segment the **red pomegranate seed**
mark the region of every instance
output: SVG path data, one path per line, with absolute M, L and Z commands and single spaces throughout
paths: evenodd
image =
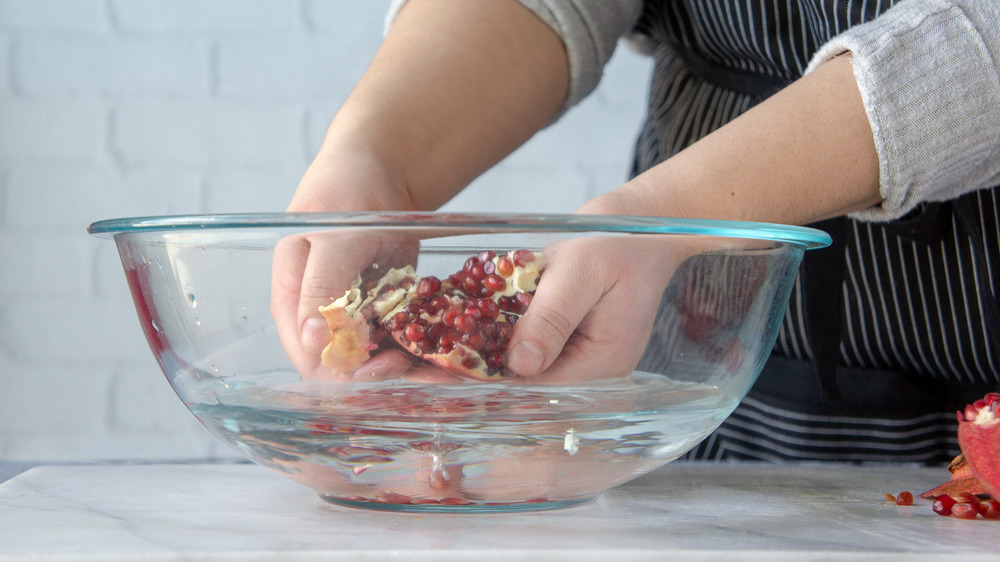
M 449 307 L 450 302 L 447 298 L 442 295 L 437 295 L 430 300 L 429 305 L 432 312 L 436 312 L 444 310 Z
M 406 312 L 401 311 L 395 314 L 385 325 L 391 330 L 398 330 L 403 329 L 410 320 L 410 315 Z
M 504 311 L 514 311 L 514 300 L 510 297 L 503 296 L 496 300 L 499 308 Z
M 908 491 L 902 491 L 897 497 L 895 501 L 896 504 L 902 506 L 908 506 L 913 505 L 914 498 L 912 493 Z
M 494 274 L 496 271 L 496 264 L 492 261 L 484 261 L 482 265 L 484 273 L 488 275 Z
M 467 272 L 471 271 L 472 268 L 476 266 L 480 263 L 476 257 L 469 257 L 465 262 L 463 266 L 463 271 Z
M 486 338 L 480 331 L 473 331 L 463 336 L 463 341 L 471 348 L 477 350 L 482 350 L 486 343 Z
M 956 502 L 950 495 L 940 495 L 935 497 L 932 506 L 933 511 L 939 515 L 948 516 L 952 514 L 952 508 Z
M 421 279 L 418 285 L 416 293 L 417 296 L 426 298 L 438 292 L 441 287 L 441 281 L 436 277 L 432 276 L 428 276 Z
M 886 502 L 891 503 L 896 503 L 897 499 L 893 494 L 889 493 L 885 493 L 884 496 Z
M 404 331 L 404 335 L 406 339 L 412 342 L 416 342 L 424 339 L 427 331 L 426 327 L 416 322 L 408 324 Z
M 482 282 L 483 286 L 495 292 L 503 291 L 506 287 L 507 284 L 505 279 L 498 274 L 494 273 L 485 277 Z
M 468 314 L 459 314 L 455 319 L 454 324 L 457 330 L 467 334 L 475 330 L 478 324 L 476 318 Z
M 477 294 L 482 286 L 479 280 L 476 279 L 469 275 L 464 281 L 461 287 L 469 294 Z
M 981 510 L 980 514 L 987 519 L 1000 519 L 1000 502 L 996 499 L 989 499 L 981 502 Z
M 469 301 L 466 305 L 464 312 L 465 314 L 474 317 L 478 322 L 483 316 L 483 312 L 478 306 L 475 301 Z
M 477 257 L 480 262 L 483 263 L 490 262 L 496 257 L 496 253 L 490 250 L 486 250 L 479 253 Z
M 427 330 L 426 334 L 428 339 L 434 342 L 438 342 L 445 331 L 445 326 L 440 323 L 433 323 Z
M 483 317 L 494 322 L 499 317 L 500 311 L 499 307 L 496 302 L 491 299 L 485 298 L 487 299 L 481 299 L 478 303 L 478 308 L 482 313 Z
M 459 310 L 452 309 L 444 313 L 442 320 L 445 326 L 455 326 L 458 318 L 461 314 Z
M 486 277 L 486 273 L 483 268 L 482 264 L 477 263 L 468 271 L 469 277 L 480 280 Z
M 489 367 L 493 369 L 500 369 L 504 367 L 505 361 L 503 353 L 494 351 L 487 356 L 486 361 Z
M 979 513 L 980 509 L 978 502 L 976 504 L 964 502 L 957 502 L 951 509 L 952 516 L 961 519 L 975 519 Z
M 509 277 L 513 274 L 514 270 L 514 264 L 509 258 L 505 257 L 501 257 L 497 259 L 495 269 L 496 273 L 504 277 Z
M 417 344 L 419 351 L 424 354 L 428 354 L 433 352 L 437 348 L 434 342 L 428 338 L 422 338 Z
M 521 249 L 514 252 L 513 259 L 515 265 L 519 266 L 523 266 L 534 261 L 535 261 L 535 255 L 530 251 L 525 249 Z

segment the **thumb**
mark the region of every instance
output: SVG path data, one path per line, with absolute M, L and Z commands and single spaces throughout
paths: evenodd
M 546 270 L 527 311 L 517 322 L 511 340 L 506 363 L 509 370 L 518 375 L 527 376 L 538 374 L 552 365 L 571 336 L 591 309 L 599 300 L 603 292 L 602 286 L 578 263 L 574 266 L 563 265 L 553 258 Z

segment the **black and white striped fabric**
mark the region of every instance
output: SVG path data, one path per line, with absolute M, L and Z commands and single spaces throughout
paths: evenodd
M 727 459 L 946 462 L 957 454 L 955 411 L 986 391 L 1000 389 L 1000 188 L 976 191 L 950 203 L 924 205 L 900 221 L 884 224 L 843 221 L 842 245 L 815 268 L 833 265 L 844 273 L 840 301 L 844 317 L 840 332 L 812 334 L 807 321 L 809 299 L 830 297 L 809 292 L 809 275 L 800 275 L 788 308 L 772 361 L 749 396 L 720 429 L 688 455 L 695 458 Z M 873 18 L 893 5 L 892 0 L 816 1 L 805 0 L 648 0 L 634 32 L 652 46 L 655 67 L 647 118 L 637 141 L 633 174 L 648 169 L 725 124 L 801 74 L 818 47 L 843 30 Z M 832 350 L 841 365 L 831 383 L 839 398 L 830 400 L 810 363 L 821 344 Z

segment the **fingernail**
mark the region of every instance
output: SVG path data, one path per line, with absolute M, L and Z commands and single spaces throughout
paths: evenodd
M 330 341 L 330 329 L 325 319 L 313 317 L 306 320 L 303 324 L 300 336 L 303 347 L 307 350 L 313 353 L 320 353 Z
M 521 375 L 531 375 L 540 371 L 545 359 L 544 355 L 539 347 L 529 341 L 521 341 L 510 350 L 507 364 L 509 369 L 514 372 Z

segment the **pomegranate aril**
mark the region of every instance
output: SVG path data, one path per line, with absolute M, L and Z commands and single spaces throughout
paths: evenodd
M 981 508 L 980 515 L 987 519 L 1000 519 L 1000 502 L 996 499 L 989 499 L 981 502 Z
M 950 495 L 940 495 L 935 498 L 932 507 L 933 511 L 939 515 L 946 516 L 950 516 L 952 512 L 952 508 L 956 502 Z
M 509 277 L 513 274 L 514 270 L 514 263 L 507 257 L 499 257 L 496 261 L 495 269 L 496 273 L 504 277 Z
M 469 347 L 477 351 L 483 349 L 487 341 L 485 336 L 480 331 L 473 331 L 462 336 L 462 341 Z
M 478 361 L 476 357 L 471 355 L 463 358 L 462 363 L 461 361 L 462 366 L 468 369 L 475 369 L 478 365 Z
M 963 502 L 957 502 L 951 509 L 952 516 L 961 519 L 975 519 L 979 513 L 980 508 L 977 502 L 976 504 Z
M 406 339 L 412 342 L 416 342 L 424 339 L 427 334 L 427 330 L 425 326 L 417 322 L 413 322 L 406 326 L 404 330 L 404 335 Z
M 469 277 L 478 280 L 485 278 L 487 274 L 484 269 L 482 264 L 478 263 L 468 271 Z
M 442 323 L 446 326 L 454 326 L 458 318 L 461 314 L 460 310 L 451 309 L 444 313 L 442 317 Z
M 482 282 L 483 286 L 495 292 L 499 292 L 505 289 L 507 284 L 505 279 L 500 274 L 493 273 L 485 277 Z
M 486 261 L 482 263 L 482 267 L 484 272 L 487 276 L 495 273 L 496 269 L 496 264 L 492 261 Z
M 439 342 L 442 336 L 445 332 L 445 326 L 440 323 L 433 323 L 427 330 L 426 334 L 429 339 L 434 342 Z
M 441 295 L 437 295 L 430 300 L 430 305 L 432 312 L 436 312 L 447 309 L 450 305 L 448 298 Z
M 903 491 L 896 497 L 895 504 L 902 506 L 908 506 L 913 505 L 914 499 L 913 494 L 908 491 Z
M 497 299 L 497 303 L 499 308 L 504 311 L 512 312 L 514 309 L 514 302 L 513 298 L 504 296 Z
M 476 279 L 469 275 L 463 282 L 461 286 L 463 290 L 470 294 L 478 294 L 482 286 L 482 284 Z
M 497 370 L 502 369 L 505 363 L 504 356 L 501 352 L 493 352 L 488 355 L 486 359 L 487 365 L 491 368 Z
M 441 281 L 436 277 L 432 276 L 428 276 L 421 279 L 418 285 L 416 293 L 418 297 L 428 297 L 438 292 L 441 287 Z
M 496 302 L 491 299 L 486 298 L 479 301 L 477 305 L 478 309 L 482 312 L 483 317 L 494 322 L 499 317 L 500 311 L 499 307 Z
M 490 262 L 496 257 L 496 253 L 490 250 L 486 250 L 478 253 L 477 259 L 482 263 Z
M 529 263 L 535 261 L 535 255 L 530 251 L 525 249 L 521 249 L 514 252 L 513 257 L 513 261 L 515 265 L 520 266 L 524 266 Z
M 404 328 L 410 320 L 410 314 L 402 311 L 397 313 L 386 323 L 386 327 L 391 330 L 400 330 Z
M 459 314 L 454 323 L 457 330 L 463 333 L 467 334 L 475 330 L 478 324 L 477 320 L 473 316 L 463 313 L 464 314 Z

